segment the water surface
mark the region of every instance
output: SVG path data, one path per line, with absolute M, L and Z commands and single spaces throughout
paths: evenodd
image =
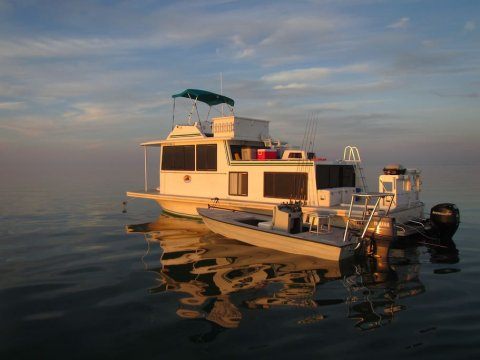
M 479 243 L 477 233 L 480 225 L 478 201 L 479 185 L 473 181 L 476 167 L 427 167 L 424 171 L 423 198 L 428 208 L 438 202 L 451 201 L 461 208 L 462 222 L 453 242 L 444 247 L 426 244 L 391 247 L 387 256 L 350 262 L 338 263 L 254 247 L 212 234 L 201 223 L 160 216 L 156 203 L 140 200 L 129 201 L 126 213 L 121 212 L 124 190 L 142 187 L 141 173 L 110 169 L 12 172 L 1 178 L 0 227 L 0 357 L 5 358 L 137 358 L 141 359 L 194 356 L 200 358 L 269 358 L 276 357 L 369 358 L 380 356 L 392 358 L 471 359 L 480 357 Z

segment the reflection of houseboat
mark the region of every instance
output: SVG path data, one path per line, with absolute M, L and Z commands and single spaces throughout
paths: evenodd
M 356 326 L 361 329 L 374 329 L 390 323 L 407 308 L 403 299 L 422 294 L 426 290 L 420 279 L 421 263 L 417 247 L 392 247 L 390 241 L 377 241 L 376 246 L 376 256 L 346 262 L 328 261 L 313 257 L 297 255 L 249 245 L 212 234 L 204 225 L 188 220 L 162 216 L 154 223 L 128 226 L 129 232 L 146 234 L 150 249 L 155 249 L 151 244 L 159 244 L 160 266 L 155 255 L 150 271 L 156 272 L 158 283 L 150 289 L 151 293 L 175 293 L 179 295 L 176 313 L 182 318 L 203 319 L 215 326 L 223 328 L 234 328 L 239 326 L 245 309 L 271 309 L 281 307 L 314 309 L 312 317 L 304 318 L 304 312 L 298 312 L 303 318 L 298 324 L 308 324 L 332 315 L 344 313 L 344 305 L 348 310 L 347 318 L 355 319 Z M 448 251 L 442 246 L 444 257 L 451 253 L 458 255 L 455 249 Z M 331 289 L 344 289 L 344 294 Z M 321 284 L 332 284 L 326 288 Z
M 238 326 L 242 318 L 241 306 L 233 295 L 242 293 L 247 294 L 246 305 L 251 308 L 259 307 L 266 308 L 278 306 L 313 307 L 343 303 L 341 299 L 322 300 L 320 303 L 315 300 L 315 292 L 318 284 L 339 279 L 343 276 L 351 274 L 351 262 L 328 261 L 308 256 L 301 256 L 244 244 L 240 242 L 229 240 L 208 232 L 207 228 L 192 221 L 161 216 L 155 223 L 128 226 L 127 231 L 145 233 L 149 242 L 158 243 L 161 248 L 161 268 L 153 268 L 158 274 L 159 285 L 149 290 L 153 293 L 174 292 L 184 295 L 179 299 L 178 315 L 184 318 L 196 319 L 201 318 L 224 328 L 233 328 Z M 269 290 L 269 286 L 274 284 L 273 288 Z M 248 290 L 256 290 L 250 294 Z
M 186 125 L 174 125 L 166 139 L 141 143 L 145 150 L 145 191 L 129 191 L 127 196 L 154 200 L 168 213 L 183 216 L 198 217 L 197 208 L 205 208 L 213 202 L 222 207 L 260 213 L 270 213 L 275 205 L 287 201 L 301 201 L 305 212 L 316 211 L 335 215 L 334 224 L 343 227 L 348 218 L 365 219 L 374 204 L 360 205 L 351 197 L 358 192 L 366 192 L 367 188 L 360 162 L 359 151 L 354 147 L 346 147 L 342 160 L 330 162 L 315 157 L 312 145 L 302 149 L 288 146 L 270 137 L 268 121 L 236 116 L 233 111 L 234 101 L 227 97 L 202 90 L 188 89 L 172 98 L 184 97 L 192 99 L 193 105 Z M 378 181 L 378 193 L 393 195 L 382 197 L 375 212 L 374 225 L 382 229 L 385 217 L 389 215 L 385 227 L 390 230 L 392 221 L 405 226 L 398 228 L 399 235 L 408 235 L 416 231 L 417 222 L 423 217 L 424 206 L 419 197 L 421 186 L 420 171 L 399 166 L 385 167 Z M 156 189 L 149 189 L 147 182 L 147 150 L 150 146 L 159 148 L 160 158 L 159 185 Z M 220 105 L 229 107 L 230 114 L 201 121 L 197 107 L 199 101 L 211 106 Z M 198 121 L 191 123 L 193 112 L 197 115 Z M 349 215 L 350 204 L 352 210 Z

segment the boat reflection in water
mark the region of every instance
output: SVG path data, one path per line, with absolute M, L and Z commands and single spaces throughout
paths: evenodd
M 150 289 L 151 293 L 175 292 L 183 295 L 176 313 L 182 318 L 203 319 L 210 322 L 213 326 L 211 333 L 201 336 L 201 341 L 212 340 L 221 329 L 238 327 L 242 319 L 242 309 L 267 309 L 275 307 L 296 307 L 312 309 L 311 314 L 297 323 L 308 324 L 323 320 L 326 316 L 318 312 L 320 307 L 344 304 L 347 308 L 347 317 L 353 319 L 356 327 L 363 330 L 373 329 L 390 323 L 398 312 L 407 309 L 400 303 L 403 298 L 419 295 L 426 291 L 419 278 L 420 263 L 418 247 L 393 248 L 387 243 L 376 242 L 375 255 L 363 259 L 344 262 L 330 261 L 312 257 L 292 254 L 253 246 L 211 233 L 201 222 L 161 216 L 155 222 L 128 226 L 127 231 L 131 233 L 143 233 L 148 243 L 147 255 L 154 243 L 160 246 L 160 267 L 148 270 L 158 272 L 158 285 Z M 327 282 L 334 282 L 338 289 L 331 294 L 323 293 L 319 287 Z M 442 248 L 444 259 L 448 257 L 446 248 Z M 451 257 L 451 262 L 458 261 L 458 255 Z

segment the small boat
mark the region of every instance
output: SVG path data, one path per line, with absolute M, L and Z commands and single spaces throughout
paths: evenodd
M 268 248 L 295 254 L 313 256 L 328 260 L 338 261 L 353 257 L 357 253 L 361 243 L 361 236 L 353 232 L 347 233 L 342 229 L 330 226 L 328 215 L 311 214 L 317 219 L 309 223 L 304 223 L 301 208 L 295 204 L 282 204 L 275 207 L 271 216 L 241 211 L 237 211 L 212 207 L 207 209 L 201 208 L 197 209 L 205 224 L 210 230 L 218 234 L 256 246 Z

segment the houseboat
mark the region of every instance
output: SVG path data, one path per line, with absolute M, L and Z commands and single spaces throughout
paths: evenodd
M 176 124 L 174 113 L 171 131 L 165 139 L 141 143 L 145 153 L 145 185 L 143 191 L 127 191 L 128 197 L 152 199 L 157 202 L 165 213 L 178 216 L 200 218 L 196 208 L 207 208 L 212 205 L 223 208 L 271 215 L 275 205 L 286 202 L 300 202 L 304 215 L 313 212 L 326 214 L 334 226 L 346 226 L 361 222 L 373 215 L 372 225 L 380 236 L 408 235 L 428 226 L 423 216 L 424 204 L 420 199 L 421 183 L 420 170 L 407 168 L 394 164 L 386 167 L 378 179 L 378 192 L 368 192 L 358 149 L 352 146 L 346 146 L 342 160 L 332 161 L 316 157 L 312 147 L 293 147 L 272 138 L 269 133 L 269 121 L 237 116 L 234 112 L 234 100 L 225 96 L 203 90 L 189 89 L 173 96 L 174 106 L 177 98 L 191 99 L 192 109 L 183 124 Z M 152 189 L 148 187 L 147 148 L 156 148 L 160 155 L 159 178 L 158 187 Z M 214 106 L 222 105 L 222 116 L 201 119 L 197 107 L 200 102 L 209 106 L 209 111 Z M 223 113 L 223 107 L 227 108 L 227 114 Z

